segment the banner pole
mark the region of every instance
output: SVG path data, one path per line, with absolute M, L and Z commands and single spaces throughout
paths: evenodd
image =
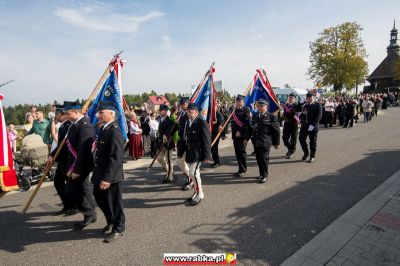
M 25 215 L 27 211 L 32 202 L 39 190 L 42 184 L 49 173 L 54 163 L 61 151 L 61 150 L 65 144 L 67 138 L 67 134 L 63 140 L 58 147 L 56 152 L 51 163 L 47 165 L 44 173 L 41 177 L 36 187 L 31 196 L 27 202 L 22 212 Z M 100 89 L 111 69 L 116 60 L 122 52 L 121 50 L 121 52 L 115 55 L 114 56 L 100 78 L 95 87 L 92 91 L 82 108 L 82 112 L 86 114 L 87 108 L 88 110 L 89 105 Z

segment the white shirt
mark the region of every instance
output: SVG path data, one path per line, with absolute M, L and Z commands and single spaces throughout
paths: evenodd
M 137 135 L 141 133 L 141 129 L 139 128 L 138 124 L 131 121 L 129 121 L 129 132 L 130 134 L 134 134 Z
M 104 123 L 103 130 L 110 124 L 114 122 L 114 120 L 113 120 L 109 122 L 105 124 Z
M 74 124 L 76 124 L 85 116 L 83 115 L 75 121 Z
M 330 102 L 328 100 L 325 104 L 325 111 L 328 112 L 334 112 L 334 102 Z

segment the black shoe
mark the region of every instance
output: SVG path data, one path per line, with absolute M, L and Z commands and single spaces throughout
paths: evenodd
M 216 168 L 222 165 L 220 163 L 216 163 L 214 164 L 213 165 L 212 163 L 211 168 Z
M 262 179 L 262 176 L 257 176 L 259 177 L 255 177 L 255 179 L 260 180 Z
M 183 186 L 182 190 L 184 191 L 188 191 L 192 189 L 193 189 L 194 183 L 193 185 L 193 181 L 192 183 L 187 183 Z
M 71 216 L 76 214 L 80 212 L 79 209 L 73 208 L 74 209 L 69 209 L 65 212 L 65 216 Z
M 60 210 L 53 213 L 54 216 L 57 216 L 67 214 L 65 213 L 69 210 L 64 208 Z
M 307 162 L 312 163 L 315 161 L 315 157 L 310 157 L 309 161 Z
M 303 162 L 304 161 L 308 158 L 308 154 L 304 154 L 302 158 Z
M 245 173 L 243 172 L 239 172 L 235 174 L 235 177 L 243 177 Z
M 260 183 L 265 183 L 267 181 L 267 177 L 262 177 L 260 181 Z
M 101 231 L 105 234 L 113 233 L 112 232 L 112 230 L 113 224 L 108 224 L 104 227 L 103 227 Z
M 87 226 L 92 223 L 95 223 L 97 220 L 97 215 L 95 214 L 91 216 L 85 216 L 83 221 L 75 224 L 74 227 L 74 229 L 81 230 Z
M 113 242 L 122 236 L 124 234 L 117 232 L 113 232 L 107 236 L 104 240 L 105 243 L 109 243 Z
M 285 157 L 288 159 L 290 159 L 294 158 L 294 153 L 290 153 L 289 156 Z
M 288 158 L 290 156 L 291 152 L 292 151 L 288 151 L 285 156 Z

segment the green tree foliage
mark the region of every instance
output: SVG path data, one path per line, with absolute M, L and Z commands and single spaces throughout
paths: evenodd
M 311 52 L 310 59 L 311 66 L 308 69 L 308 75 L 317 84 L 321 86 L 333 86 L 335 92 L 340 92 L 343 88 L 350 90 L 359 84 L 364 83 L 365 79 L 368 74 L 368 65 L 365 59 L 367 56 L 361 36 L 362 27 L 355 22 L 346 22 L 337 26 L 324 29 L 323 31 L 315 41 L 310 43 L 310 48 Z
M 12 123 L 16 125 L 21 125 L 25 124 L 25 117 L 26 113 L 30 112 L 32 105 L 24 104 L 20 104 L 13 106 L 3 107 L 5 119 L 7 125 Z M 47 113 L 50 112 L 51 108 L 51 104 L 38 104 L 40 105 L 36 105 L 37 109 L 37 110 L 41 110 L 45 113 L 45 117 L 47 117 Z

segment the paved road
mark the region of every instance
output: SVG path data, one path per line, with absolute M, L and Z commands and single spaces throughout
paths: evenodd
M 28 264 L 33 265 L 111 265 L 162 265 L 162 253 L 167 252 L 224 252 L 229 251 L 238 253 L 238 264 L 243 265 L 278 265 L 295 252 L 338 217 L 399 169 L 400 149 L 400 109 L 389 109 L 368 124 L 359 123 L 352 129 L 333 128 L 319 132 L 317 160 L 314 164 L 302 163 L 300 151 L 293 160 L 283 159 L 286 150 L 282 148 L 271 153 L 270 180 L 265 184 L 256 184 L 254 177 L 259 174 L 254 157 L 249 157 L 249 171 L 244 178 L 233 178 L 231 174 L 237 170 L 232 146 L 222 150 L 224 166 L 214 170 L 204 169 L 203 180 L 205 187 L 205 200 L 197 207 L 185 206 L 184 201 L 192 193 L 179 191 L 184 181 L 181 177 L 175 184 L 166 185 L 159 182 L 162 176 L 157 168 L 145 174 L 145 166 L 126 170 L 127 179 L 124 183 L 123 188 L 127 219 L 127 232 L 119 242 L 108 244 L 102 243 L 102 236 L 99 232 L 106 222 L 99 212 L 99 221 L 82 232 L 71 231 L 74 222 L 81 219 L 80 215 L 69 217 L 54 217 L 49 214 L 60 207 L 53 187 L 43 187 L 26 216 L 21 211 L 30 194 L 25 192 L 5 196 L 0 201 L 0 260 L 3 265 Z

